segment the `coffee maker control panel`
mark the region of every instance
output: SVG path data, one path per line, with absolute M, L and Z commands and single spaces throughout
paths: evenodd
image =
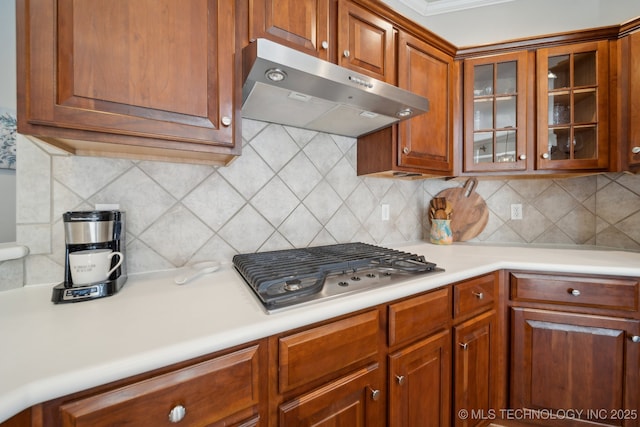
M 99 286 L 86 286 L 84 287 L 77 287 L 65 289 L 64 288 L 63 297 L 64 300 L 76 300 L 92 298 L 98 297 L 101 294 Z

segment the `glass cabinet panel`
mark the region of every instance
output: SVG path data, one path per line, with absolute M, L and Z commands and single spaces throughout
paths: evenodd
M 493 152 L 493 145 L 494 147 L 493 136 L 494 136 L 493 132 L 475 132 L 474 135 L 473 152 L 474 150 L 474 163 L 491 163 L 494 161 Z
M 514 60 L 509 62 L 499 63 L 497 65 L 496 93 L 497 95 L 512 94 L 516 94 L 517 78 L 517 64 Z
M 486 171 L 506 169 L 525 169 L 525 140 L 519 141 L 524 138 L 526 98 L 526 52 L 524 53 L 499 55 L 494 57 L 469 60 L 465 62 L 465 82 L 473 82 L 465 90 L 465 171 Z
M 547 60 L 548 98 L 548 144 L 547 159 L 552 160 L 594 159 L 598 156 L 597 145 L 597 128 L 598 124 L 597 103 L 598 90 L 597 81 L 597 59 L 595 51 L 588 51 L 557 55 L 550 55 Z

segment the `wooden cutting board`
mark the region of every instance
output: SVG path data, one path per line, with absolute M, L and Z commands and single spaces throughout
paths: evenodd
M 469 178 L 463 187 L 446 189 L 437 194 L 436 197 L 445 197 L 452 205 L 453 211 L 451 217 L 451 227 L 454 241 L 466 241 L 474 238 L 481 233 L 487 224 L 489 216 L 489 210 L 484 200 L 479 194 L 474 191 L 477 185 L 477 180 L 474 178 Z

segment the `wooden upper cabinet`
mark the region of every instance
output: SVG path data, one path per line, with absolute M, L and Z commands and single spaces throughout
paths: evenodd
M 74 153 L 177 160 L 183 159 L 195 162 L 224 164 L 240 153 L 240 122 L 240 83 L 236 79 L 240 64 L 234 54 L 238 44 L 235 19 L 239 2 L 195 0 L 177 2 L 170 0 L 17 0 L 17 11 L 19 132 L 56 139 L 56 144 Z
M 457 69 L 452 56 L 432 46 L 425 41 L 401 30 L 398 34 L 397 86 L 426 97 L 429 101 L 429 112 L 395 125 L 358 138 L 357 153 L 357 174 L 397 177 L 449 176 L 453 174 L 453 103 Z
M 338 64 L 345 67 L 391 84 L 396 84 L 395 48 L 396 32 L 392 24 L 383 18 L 349 1 L 340 1 L 338 12 Z
M 399 124 L 398 145 L 398 165 L 403 168 L 411 168 L 412 170 L 439 175 L 451 174 L 453 169 L 452 136 L 453 109 L 452 105 L 453 93 L 454 63 L 451 57 L 420 39 L 402 31 L 399 36 L 398 73 L 398 86 L 425 97 L 429 100 L 429 111 Z
M 537 170 L 606 170 L 609 166 L 609 51 L 608 41 L 575 44 L 550 48 L 538 49 L 537 57 Z
M 465 172 L 510 171 L 522 171 L 527 169 L 527 130 L 528 78 L 528 53 L 524 51 L 512 53 L 464 60 L 464 132 L 463 167 Z
M 636 172 L 640 171 L 640 31 L 636 31 L 620 40 L 620 64 L 621 70 L 619 95 L 621 99 L 621 131 L 620 138 L 623 142 L 619 153 L 622 164 L 622 169 Z
M 330 5 L 337 0 L 250 0 L 249 23 L 250 30 L 249 39 L 266 38 L 329 61 L 332 45 Z

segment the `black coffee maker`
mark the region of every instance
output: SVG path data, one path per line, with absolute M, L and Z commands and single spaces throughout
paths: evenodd
M 96 210 L 92 211 L 70 211 L 63 214 L 66 247 L 65 260 L 65 274 L 64 281 L 53 288 L 52 301 L 57 304 L 61 303 L 76 302 L 109 296 L 118 292 L 127 280 L 125 245 L 125 212 L 117 210 Z M 79 250 L 110 249 L 115 252 L 119 252 L 123 254 L 124 261 L 106 280 L 89 284 L 75 285 L 72 280 L 69 258 L 69 254 Z M 112 259 L 112 266 L 116 264 L 116 259 Z

